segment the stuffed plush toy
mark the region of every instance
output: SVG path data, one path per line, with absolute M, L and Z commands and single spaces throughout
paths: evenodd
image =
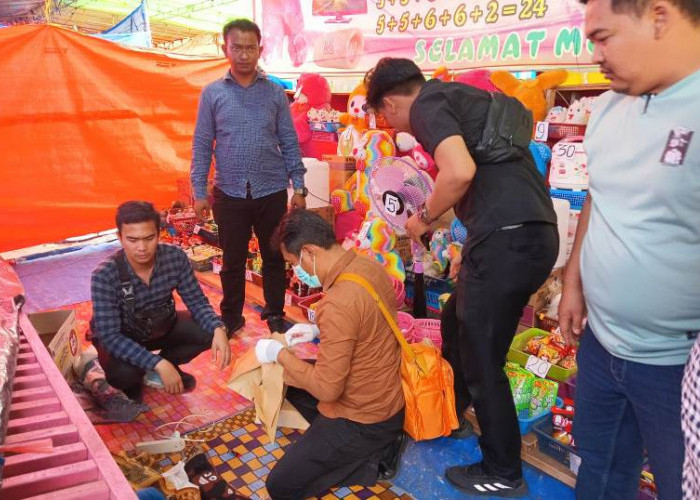
M 438 170 L 433 159 L 416 140 L 412 135 L 404 132 L 399 132 L 396 137 L 396 145 L 397 149 L 402 155 L 411 157 L 415 162 L 418 167 L 428 173 L 433 180 L 435 180 L 437 176 Z
M 472 70 L 456 75 L 444 66 L 442 66 L 435 70 L 431 77 L 434 79 L 438 79 L 445 82 L 456 82 L 465 84 L 491 92 L 497 92 L 498 90 L 491 81 L 491 72 L 487 70 Z
M 303 144 L 311 139 L 311 133 L 308 116 L 310 111 L 316 110 L 315 112 L 322 110 L 329 112 L 331 109 L 331 92 L 330 87 L 326 79 L 321 75 L 314 73 L 306 73 L 301 75 L 297 82 L 298 96 L 290 106 L 293 122 L 300 143 Z
M 472 70 L 460 74 L 455 77 L 453 81 L 465 84 L 490 92 L 497 92 L 498 90 L 491 80 L 492 73 L 487 70 Z
M 531 111 L 535 122 L 543 121 L 546 115 L 546 109 L 545 90 L 559 86 L 567 79 L 567 70 L 553 70 L 543 72 L 534 79 L 527 80 L 523 81 L 518 79 L 509 72 L 505 71 L 496 71 L 491 76 L 491 80 L 497 88 L 507 95 L 514 97 L 520 101 L 525 107 Z
M 347 212 L 354 209 L 361 217 L 365 217 L 370 207 L 370 202 L 367 184 L 368 178 L 368 171 L 377 159 L 396 155 L 396 147 L 390 135 L 383 131 L 371 130 L 364 133 L 354 146 L 353 155 L 356 160 L 357 171 L 346 181 L 342 189 L 336 189 L 331 194 L 331 203 L 338 214 Z
M 367 98 L 367 91 L 363 83 L 361 83 L 350 93 L 348 100 L 348 112 L 340 114 L 340 122 L 346 126 L 353 125 L 358 132 L 362 133 L 369 128 L 369 119 L 366 108 Z
M 385 221 L 379 218 L 373 217 L 366 220 L 363 224 L 358 235 L 355 245 L 356 251 L 361 254 L 366 255 L 378 261 L 391 276 L 403 282 L 405 279 L 405 271 L 404 264 L 396 248 L 396 237 L 395 233 Z
M 546 116 L 545 121 L 552 123 L 564 123 L 566 119 L 567 108 L 560 106 L 553 106 L 548 112 Z
M 439 275 L 442 275 L 445 271 L 449 262 L 447 250 L 450 242 L 450 232 L 446 229 L 439 229 L 433 232 L 430 242 L 430 252 L 433 262 L 433 267 Z

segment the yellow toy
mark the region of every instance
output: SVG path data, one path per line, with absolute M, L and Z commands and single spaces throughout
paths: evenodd
M 509 72 L 505 71 L 496 71 L 491 74 L 491 80 L 495 86 L 505 94 L 516 98 L 528 109 L 532 112 L 534 122 L 543 121 L 546 115 L 546 110 L 545 90 L 560 86 L 567 78 L 567 70 L 553 70 L 543 72 L 534 79 L 527 80 L 523 81 L 518 79 Z
M 340 114 L 340 122 L 345 126 L 353 125 L 355 130 L 361 134 L 369 128 L 369 117 L 366 110 L 367 106 L 367 90 L 362 82 L 350 93 L 348 100 L 347 113 Z

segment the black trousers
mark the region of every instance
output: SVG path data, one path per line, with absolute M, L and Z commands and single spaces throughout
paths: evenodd
M 285 272 L 285 263 L 280 251 L 269 244 L 273 233 L 287 209 L 287 191 L 282 191 L 257 199 L 231 197 L 214 187 L 213 213 L 219 229 L 219 242 L 223 251 L 223 266 L 220 274 L 223 288 L 223 298 L 221 304 L 222 319 L 229 329 L 232 329 L 242 315 L 245 298 L 245 271 L 248 252 L 248 245 L 253 229 L 258 239 L 263 263 L 263 291 L 266 304 L 261 315 L 263 320 L 271 316 L 284 316 Z
M 507 352 L 514 336 L 520 316 L 530 297 L 546 280 L 556 260 L 558 249 L 558 235 L 556 226 L 544 223 L 525 224 L 519 228 L 495 232 L 469 251 L 465 249 L 456 289 L 443 310 L 442 317 L 443 356 L 453 366 L 457 411 L 459 416 L 473 403 L 482 434 L 479 441 L 483 456 L 483 465 L 486 472 L 511 481 L 523 476 L 520 456 L 521 441 L 516 413 L 508 380 L 504 372 Z
M 363 485 L 368 486 L 376 483 L 378 476 L 378 465 L 383 452 L 397 437 L 402 430 L 404 421 L 404 410 L 401 411 L 386 421 L 374 424 L 363 424 L 341 418 L 330 419 L 320 414 L 316 408 L 318 401 L 305 391 L 290 387 L 286 397 L 311 424 L 302 437 L 288 448 L 284 455 L 268 475 L 266 486 L 268 492 L 273 500 L 300 499 L 316 496 L 332 487 L 341 486 Z
M 176 366 L 187 363 L 204 351 L 211 348 L 213 334 L 205 332 L 192 318 L 188 311 L 178 311 L 175 325 L 169 333 L 157 339 L 141 343 L 144 347 L 150 351 L 160 350 L 160 356 Z M 145 373 L 143 369 L 123 360 L 114 357 L 98 344 L 96 347 L 100 364 L 105 372 L 107 382 L 114 387 L 126 391 L 139 387 Z

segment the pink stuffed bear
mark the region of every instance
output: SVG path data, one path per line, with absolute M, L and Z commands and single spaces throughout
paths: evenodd
M 396 141 L 397 149 L 405 156 L 409 156 L 414 160 L 418 167 L 427 172 L 434 181 L 437 176 L 438 170 L 433 159 L 416 140 L 412 135 L 404 132 L 397 133 Z
M 301 75 L 297 82 L 298 96 L 290 106 L 294 126 L 297 133 L 300 144 L 304 144 L 310 140 L 312 136 L 308 121 L 308 112 L 313 109 L 319 109 L 330 111 L 331 93 L 330 87 L 326 79 L 319 74 L 313 73 L 306 73 Z

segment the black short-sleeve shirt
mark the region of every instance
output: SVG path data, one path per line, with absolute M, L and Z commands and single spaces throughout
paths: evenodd
M 455 207 L 456 214 L 467 228 L 469 235 L 467 246 L 472 247 L 495 230 L 507 226 L 530 222 L 557 223 L 556 215 L 542 177 L 537 170 L 529 150 L 513 146 L 514 150 L 508 161 L 497 163 L 480 162 L 476 147 L 481 138 L 492 98 L 490 93 L 468 85 L 430 80 L 423 86 L 410 111 L 410 123 L 415 137 L 432 156 L 438 145 L 447 138 L 456 135 L 462 136 L 476 164 L 476 173 L 468 190 Z

